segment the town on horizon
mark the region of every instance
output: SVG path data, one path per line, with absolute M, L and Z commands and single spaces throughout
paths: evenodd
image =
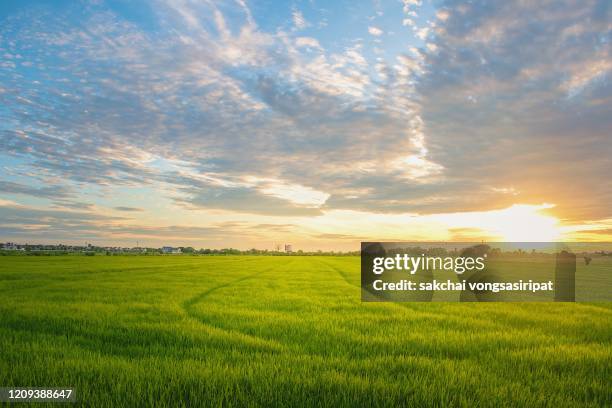
M 86 253 L 97 253 L 118 254 L 122 253 L 139 254 L 153 254 L 157 253 L 162 254 L 291 254 L 330 253 L 334 254 L 347 253 L 358 253 L 358 251 L 350 251 L 346 252 L 338 251 L 326 251 L 320 250 L 312 251 L 294 250 L 292 244 L 274 245 L 272 249 L 263 249 L 251 248 L 246 250 L 242 250 L 234 248 L 195 248 L 191 246 L 170 246 L 152 247 L 136 245 L 132 247 L 124 246 L 105 246 L 95 245 L 88 243 L 81 245 L 49 244 L 36 244 L 8 242 L 0 242 L 0 251 L 35 252 L 39 252 Z
M 363 254 L 361 250 L 345 251 L 326 251 L 322 250 L 306 251 L 301 249 L 295 250 L 291 244 L 279 245 L 275 244 L 272 249 L 261 249 L 253 248 L 242 250 L 235 248 L 196 248 L 189 246 L 168 246 L 154 247 L 136 246 L 132 247 L 120 246 L 100 246 L 89 243 L 82 245 L 44 244 L 21 244 L 13 242 L 0 242 L 0 255 L 9 253 L 38 254 L 78 254 L 93 255 L 97 254 L 110 255 L 130 254 L 135 255 L 153 255 L 157 254 L 168 255 L 284 255 L 356 255 Z M 448 253 L 457 256 L 461 254 L 466 245 L 471 245 L 476 243 L 459 242 L 435 243 L 422 242 L 423 248 L 415 243 L 405 243 L 416 246 L 406 248 L 411 248 L 418 253 Z M 488 247 L 487 251 L 492 255 L 504 253 L 510 253 L 518 255 L 550 255 L 555 252 L 541 248 L 537 249 L 533 247 L 533 243 L 524 243 L 525 247 L 507 247 L 503 249 L 495 246 L 489 247 L 485 242 L 475 245 L 481 247 Z M 580 247 L 574 249 L 577 254 L 590 254 L 600 256 L 612 256 L 612 243 L 580 243 Z M 604 244 L 606 249 L 601 249 Z M 381 243 L 385 246 L 389 243 Z M 389 251 L 394 252 L 395 248 Z

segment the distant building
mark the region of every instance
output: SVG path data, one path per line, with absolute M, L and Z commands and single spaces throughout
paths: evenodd
M 292 245 L 290 244 L 285 244 L 285 252 L 288 253 L 292 253 Z
M 167 254 L 179 254 L 181 253 L 181 249 L 168 246 L 164 246 L 163 248 L 162 246 L 162 253 Z

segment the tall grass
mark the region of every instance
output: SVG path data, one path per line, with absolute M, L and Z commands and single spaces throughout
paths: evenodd
M 0 386 L 75 386 L 79 405 L 88 406 L 335 406 L 612 406 L 612 308 L 610 304 L 499 303 L 487 304 L 429 303 L 360 303 L 359 258 L 313 257 L 96 257 L 3 257 L 0 261 Z

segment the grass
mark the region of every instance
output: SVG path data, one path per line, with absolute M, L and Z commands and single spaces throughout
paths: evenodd
M 443 303 L 361 303 L 358 257 L 251 257 L 245 256 L 83 257 L 79 256 L 37 257 L 0 257 L 0 386 L 75 386 L 80 405 L 87 406 L 321 406 L 612 406 L 612 304 L 497 303 L 479 304 Z

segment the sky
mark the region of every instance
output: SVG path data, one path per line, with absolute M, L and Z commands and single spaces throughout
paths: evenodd
M 277 244 L 292 243 L 295 249 L 356 250 L 360 241 L 392 240 L 447 241 L 495 240 L 499 241 L 612 240 L 612 61 L 610 40 L 612 13 L 609 1 L 580 0 L 574 1 L 313 1 L 186 0 L 4 1 L 0 5 L 0 241 L 112 245 L 223 247 L 273 249 Z

